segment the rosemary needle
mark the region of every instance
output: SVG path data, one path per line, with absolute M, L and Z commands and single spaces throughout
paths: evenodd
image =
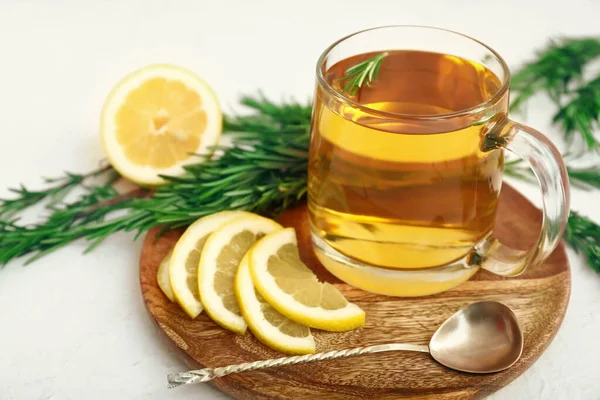
M 590 267 L 600 274 L 600 226 L 590 219 L 575 212 L 571 212 L 565 235 L 566 240 L 576 252 L 584 254 Z
M 340 79 L 341 81 L 348 80 L 341 93 L 348 93 L 352 96 L 355 96 L 364 85 L 369 86 L 373 81 L 377 79 L 383 60 L 389 55 L 387 52 L 383 52 L 357 64 L 347 69 L 344 76 Z

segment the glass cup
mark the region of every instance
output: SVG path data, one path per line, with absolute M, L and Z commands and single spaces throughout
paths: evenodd
M 388 26 L 361 31 L 337 41 L 322 54 L 317 64 L 317 83 L 312 120 L 308 186 L 308 201 L 312 240 L 317 257 L 328 270 L 345 282 L 371 292 L 399 296 L 421 296 L 445 291 L 467 280 L 481 268 L 503 276 L 517 276 L 528 266 L 542 263 L 556 247 L 564 231 L 569 213 L 569 187 L 565 167 L 559 152 L 545 136 L 533 129 L 508 119 L 510 72 L 505 62 L 494 50 L 469 37 L 448 30 L 414 26 Z M 492 232 L 504 166 L 504 150 L 508 150 L 528 163 L 538 180 L 543 196 L 543 224 L 537 244 L 526 252 L 501 244 Z M 343 89 L 349 80 L 344 78 L 348 68 L 385 51 L 378 77 L 355 93 Z

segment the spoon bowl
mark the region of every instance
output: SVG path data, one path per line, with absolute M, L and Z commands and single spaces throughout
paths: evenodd
M 457 312 L 449 318 L 436 330 L 429 343 L 429 350 L 432 357 L 441 364 L 456 370 L 474 373 L 488 373 L 497 372 L 509 368 L 520 358 L 523 350 L 523 336 L 516 317 L 512 310 L 502 303 L 490 301 L 483 301 L 474 303 Z

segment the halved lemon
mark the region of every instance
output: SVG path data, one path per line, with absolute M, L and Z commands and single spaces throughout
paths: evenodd
M 353 303 L 349 303 L 336 287 L 328 283 L 319 282 L 314 274 L 300 259 L 297 246 L 296 236 L 293 228 L 288 228 L 273 233 L 266 236 L 253 246 L 249 254 L 249 265 L 254 284 L 259 293 L 264 297 L 269 304 L 286 317 L 296 322 L 311 327 L 331 331 L 345 331 L 357 328 L 364 325 L 365 319 L 365 312 Z
M 157 276 L 157 281 L 160 289 L 171 302 L 176 302 L 175 297 L 170 283 L 169 270 L 169 265 L 172 253 L 172 251 L 170 251 L 161 262 L 158 269 Z
M 201 218 L 188 227 L 176 244 L 174 248 L 169 266 L 169 275 L 172 289 L 177 302 L 191 318 L 195 318 L 201 313 L 203 309 L 199 299 L 198 288 L 198 279 L 197 274 L 200 257 L 206 242 L 210 234 L 225 223 L 236 218 L 247 214 L 252 216 L 252 214 L 239 211 L 224 211 Z
M 239 264 L 235 280 L 235 293 L 242 314 L 253 334 L 266 345 L 276 350 L 291 354 L 309 354 L 315 352 L 315 342 L 309 327 L 297 323 L 287 318 L 270 306 L 254 288 L 248 262 L 248 252 Z
M 100 130 L 103 146 L 112 165 L 119 173 L 138 184 L 153 186 L 165 183 L 159 174 L 178 175 L 183 174 L 185 165 L 200 162 L 201 158 L 192 154 L 208 154 L 211 146 L 216 145 L 220 135 L 222 126 L 222 115 L 216 96 L 210 87 L 197 75 L 183 68 L 171 65 L 157 64 L 142 68 L 129 74 L 113 88 L 105 102 L 101 115 Z
M 234 287 L 234 281 L 238 266 L 248 249 L 259 239 L 267 234 L 283 228 L 272 220 L 257 215 L 249 214 L 232 220 L 224 224 L 212 233 L 208 238 L 201 254 L 198 272 L 198 284 L 201 303 L 209 316 L 217 323 L 223 327 L 237 333 L 242 334 L 247 330 L 247 325 L 243 318 L 235 296 Z

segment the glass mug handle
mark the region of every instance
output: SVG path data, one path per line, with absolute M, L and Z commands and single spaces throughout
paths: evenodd
M 513 153 L 528 163 L 538 180 L 542 192 L 543 208 L 543 219 L 540 235 L 535 246 L 527 251 L 513 249 L 501 243 L 492 236 L 475 247 L 468 261 L 470 265 L 478 265 L 493 273 L 504 276 L 515 276 L 523 272 L 526 267 L 539 264 L 545 260 L 557 246 L 565 229 L 570 210 L 569 187 L 568 175 L 560 153 L 548 138 L 533 128 L 524 125 L 510 120 L 505 117 L 489 124 L 484 134 L 482 145 L 482 151 L 490 151 L 496 149 L 505 149 Z

